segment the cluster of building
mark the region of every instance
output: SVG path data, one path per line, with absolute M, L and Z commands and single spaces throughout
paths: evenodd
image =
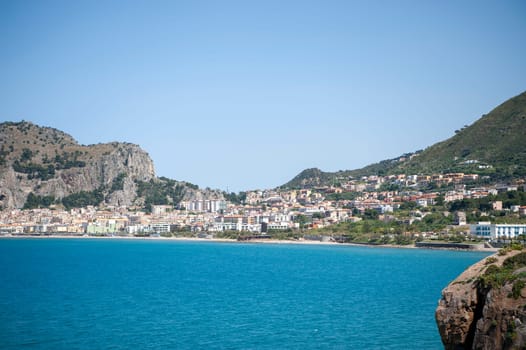
M 121 235 L 160 235 L 171 232 L 187 232 L 212 234 L 225 231 L 246 231 L 256 233 L 263 233 L 275 230 L 288 230 L 300 228 L 322 228 L 339 222 L 360 220 L 360 214 L 372 209 L 385 219 L 393 218 L 390 214 L 405 203 L 414 203 L 412 207 L 424 208 L 435 204 L 440 200 L 445 202 L 468 198 L 479 198 L 504 191 L 517 190 L 523 183 L 511 186 L 492 186 L 467 189 L 466 183 L 477 179 L 477 174 L 451 174 L 422 176 L 412 175 L 371 176 L 343 181 L 337 185 L 293 190 L 259 190 L 246 192 L 246 199 L 239 205 L 220 199 L 183 200 L 177 207 L 162 205 L 153 206 L 150 213 L 130 209 L 125 207 L 81 208 L 66 211 L 59 208 L 26 210 L 5 210 L 0 212 L 0 234 L 36 234 Z M 524 234 L 519 230 L 506 230 L 491 226 L 489 231 L 483 225 L 471 231 L 478 236 L 495 238 L 503 234 Z M 422 190 L 432 182 L 449 185 L 449 191 L 443 192 Z M 509 209 L 526 216 L 526 206 Z M 466 224 L 465 217 L 460 212 L 457 224 Z M 416 215 L 407 221 L 422 219 L 423 215 Z
M 280 210 L 275 207 L 261 208 L 228 204 L 227 209 L 221 209 L 217 211 L 175 209 L 170 206 L 153 206 L 152 213 L 148 213 L 141 211 L 129 211 L 125 208 L 118 208 L 108 207 L 101 209 L 90 207 L 67 211 L 55 209 L 7 210 L 0 212 L 0 234 L 24 234 L 37 235 L 50 234 L 59 235 L 63 234 L 90 235 L 160 235 L 171 232 L 205 232 L 210 233 L 226 231 L 247 231 L 256 233 L 299 228 L 300 224 L 294 221 L 300 215 L 311 216 L 315 213 L 319 213 L 320 220 L 317 227 L 321 227 L 323 222 L 328 224 L 347 219 L 352 215 L 351 210 L 347 209 L 337 210 L 332 212 L 323 207 L 314 206 L 304 207 L 299 206 Z

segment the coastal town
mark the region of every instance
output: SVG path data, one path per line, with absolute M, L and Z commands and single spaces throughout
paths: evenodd
M 191 349 L 265 350 L 276 349 L 447 349 L 526 350 L 526 1 L 191 1 L 0 0 L 1 79 L 0 130 L 0 350 Z
M 113 206 L 90 206 L 67 210 L 63 207 L 53 205 L 48 208 L 4 210 L 0 212 L 0 236 L 43 236 L 47 235 L 72 236 L 145 236 L 162 237 L 180 236 L 206 238 L 224 237 L 226 233 L 234 233 L 233 237 L 270 237 L 270 233 L 283 232 L 303 232 L 302 239 L 331 240 L 330 234 L 319 234 L 320 230 L 344 222 L 360 222 L 366 213 L 383 222 L 398 221 L 408 225 L 423 220 L 432 212 L 431 208 L 438 204 L 442 205 L 470 199 L 478 199 L 509 192 L 526 190 L 524 181 L 499 185 L 478 185 L 479 174 L 452 173 L 450 174 L 370 176 L 357 179 L 347 178 L 334 185 L 299 189 L 254 190 L 240 193 L 229 200 L 222 198 L 200 198 L 180 201 L 177 205 L 152 205 L 149 210 L 139 207 Z M 495 240 L 502 237 L 513 238 L 526 234 L 526 224 L 514 222 L 510 224 L 492 224 L 482 212 L 479 222 L 468 222 L 465 212 L 458 210 L 442 214 L 451 218 L 451 226 L 456 226 L 455 233 L 468 234 L 487 240 Z M 519 218 L 526 218 L 526 205 L 503 206 L 502 201 L 493 201 L 489 209 L 504 212 Z M 438 232 L 398 232 L 425 238 L 435 236 Z M 396 215 L 404 209 L 403 215 Z M 316 236 L 308 233 L 316 231 Z

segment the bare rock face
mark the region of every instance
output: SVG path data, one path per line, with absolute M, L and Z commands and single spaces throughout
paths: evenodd
M 436 311 L 436 318 L 440 334 L 446 349 L 463 349 L 458 345 L 465 344 L 475 319 L 475 313 L 478 303 L 478 293 L 476 285 L 474 281 L 477 275 L 481 273 L 485 268 L 484 260 L 475 264 L 465 271 L 456 279 L 442 291 L 442 298 Z
M 109 195 L 106 200 L 110 205 L 119 206 L 129 206 L 135 203 L 136 197 L 136 191 L 137 187 L 134 181 L 130 177 L 125 177 L 123 185 L 123 189 L 114 192 Z M 145 179 L 140 181 L 146 181 Z
M 40 196 L 52 196 L 58 199 L 83 191 L 88 192 L 104 188 L 107 194 L 107 203 L 119 205 L 130 205 L 137 198 L 135 181 L 148 181 L 155 178 L 153 162 L 147 153 L 138 146 L 130 143 L 111 143 L 86 146 L 80 145 L 70 136 L 58 130 L 39 126 L 26 122 L 19 123 L 0 123 L 0 206 L 4 208 L 20 208 L 24 206 L 27 196 L 31 193 Z
M 526 252 L 512 251 L 505 255 L 496 255 L 487 258 L 473 265 L 464 272 L 444 289 L 435 314 L 437 323 L 444 347 L 449 350 L 472 349 L 522 349 L 526 347 L 526 290 L 524 280 L 526 276 L 523 265 L 526 260 Z
M 186 187 L 183 200 L 187 201 L 200 200 L 208 199 L 209 200 L 224 200 L 224 195 L 219 190 L 215 190 L 207 188 L 203 189 L 198 189 L 190 187 Z

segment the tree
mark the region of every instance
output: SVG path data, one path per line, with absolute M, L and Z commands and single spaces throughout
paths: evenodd
M 371 226 L 369 222 L 368 221 L 364 221 L 366 222 L 363 222 L 363 224 L 361 228 L 361 232 L 365 234 L 370 233 L 371 231 Z
M 313 216 L 312 214 L 313 219 L 321 219 L 325 218 L 325 217 L 324 213 L 318 212 L 317 213 L 313 213 Z
M 54 203 L 55 199 L 53 196 L 41 196 L 35 195 L 32 191 L 28 196 L 24 205 L 23 209 L 31 209 L 42 208 L 42 207 L 46 208 L 50 206 L 50 205 Z
M 103 190 L 104 189 L 100 188 L 93 191 L 81 191 L 67 196 L 62 199 L 62 204 L 68 209 L 85 207 L 91 205 L 95 206 L 99 204 L 104 200 Z
M 229 193 L 225 192 L 223 192 L 223 194 L 226 200 L 232 203 L 237 204 L 241 204 L 245 202 L 246 198 L 246 192 L 240 192 L 237 194 L 233 192 Z
M 304 215 L 300 214 L 296 216 L 295 216 L 293 221 L 299 224 L 299 228 L 301 229 L 305 228 L 304 227 L 309 221 L 307 217 Z
M 408 202 L 404 202 L 400 205 L 400 209 L 403 210 L 412 210 L 416 208 L 417 206 L 416 202 L 412 201 L 406 201 Z
M 378 211 L 377 211 L 373 209 L 366 209 L 363 214 L 362 216 L 364 220 L 374 220 L 378 219 L 379 215 Z
M 22 153 L 20 159 L 21 162 L 29 161 L 31 160 L 33 156 L 33 152 L 29 149 L 25 148 L 22 151 Z

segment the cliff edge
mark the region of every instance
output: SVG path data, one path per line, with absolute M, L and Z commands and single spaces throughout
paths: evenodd
M 39 126 L 29 122 L 0 122 L 0 210 L 17 208 L 32 209 L 61 205 L 67 208 L 104 204 L 120 206 L 139 206 L 147 209 L 154 205 L 177 205 L 181 200 L 224 199 L 223 195 L 219 190 L 201 189 L 196 185 L 163 177 L 156 177 L 153 162 L 149 155 L 137 145 L 125 142 L 100 143 L 93 145 L 81 145 L 70 135 L 54 128 Z
M 467 269 L 444 289 L 435 314 L 437 324 L 445 349 L 449 350 L 472 349 L 526 349 L 526 250 L 521 251 L 506 249 L 494 255 L 486 258 Z
M 25 121 L 17 123 L 9 122 L 0 123 L 0 207 L 6 209 L 23 207 L 29 196 L 42 198 L 47 196 L 59 199 L 82 192 L 91 193 L 104 189 L 107 202 L 118 205 L 129 205 L 136 199 L 136 181 L 149 181 L 155 178 L 153 162 L 147 153 L 135 144 L 116 142 L 85 146 L 80 144 L 71 136 L 57 129 L 35 125 Z

